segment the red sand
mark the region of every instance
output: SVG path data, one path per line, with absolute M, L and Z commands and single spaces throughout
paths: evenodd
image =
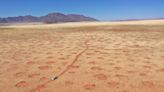
M 94 27 L 55 29 L 55 28 L 50 30 L 46 29 L 38 30 L 40 29 L 3 29 L 0 35 L 0 92 L 69 92 L 136 92 L 164 92 L 164 31 L 164 27 L 152 27 L 150 30 L 150 27 L 136 27 L 134 30 L 134 27 L 118 27 L 114 28 L 108 27 Z M 51 79 L 56 76 L 59 77 L 55 80 Z

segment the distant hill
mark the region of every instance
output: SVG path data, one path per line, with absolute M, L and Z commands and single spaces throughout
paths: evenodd
M 137 21 L 150 20 L 164 20 L 164 18 L 146 18 L 144 19 L 129 19 L 117 20 L 112 20 L 115 21 Z
M 29 15 L 25 16 L 10 17 L 6 18 L 0 18 L 0 23 L 24 23 L 29 22 L 27 23 L 32 22 L 38 22 L 51 23 L 66 22 L 73 22 L 88 21 L 98 21 L 98 20 L 93 18 L 82 15 L 74 14 L 70 14 L 66 15 L 61 13 L 51 13 L 44 16 L 38 17 L 37 17 Z

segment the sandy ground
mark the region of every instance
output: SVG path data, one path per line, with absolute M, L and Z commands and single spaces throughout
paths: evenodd
M 65 24 L 39 25 L 17 26 L 8 26 L 0 28 L 0 92 L 164 92 L 164 25 L 158 25 L 163 22 L 158 21 L 141 23 L 141 22 L 134 22 L 118 24 L 113 23 L 86 23 L 88 24 L 83 23 L 79 23 L 72 25 L 71 23 Z M 59 77 L 55 80 L 51 80 L 55 76 Z

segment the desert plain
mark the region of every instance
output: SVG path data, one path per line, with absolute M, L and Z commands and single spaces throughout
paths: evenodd
M 0 26 L 0 92 L 164 92 L 164 20 L 146 20 L 144 21 L 116 22 L 106 22 L 72 23 L 54 24 L 22 25 L 18 25 Z

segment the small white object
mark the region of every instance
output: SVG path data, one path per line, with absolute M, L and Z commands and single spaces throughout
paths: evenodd
M 55 80 L 59 78 L 56 76 L 54 76 L 50 79 Z

